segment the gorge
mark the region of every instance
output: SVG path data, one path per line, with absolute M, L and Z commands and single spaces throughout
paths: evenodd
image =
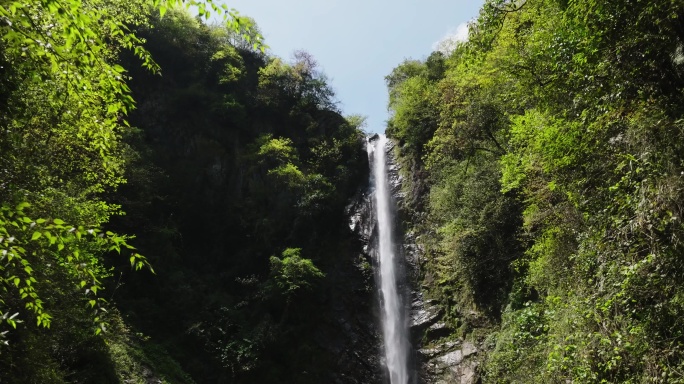
M 0 1 L 0 382 L 4 384 L 215 384 L 371 384 L 684 383 L 684 16 L 682 1 L 486 0 L 477 18 L 469 24 L 467 39 L 440 46 L 426 57 L 401 61 L 386 77 L 389 114 L 384 135 L 370 136 L 363 116 L 343 115 L 331 83 L 310 53 L 299 51 L 288 61 L 267 51 L 253 21 L 226 10 L 227 25 L 211 25 L 178 2 L 139 0 Z

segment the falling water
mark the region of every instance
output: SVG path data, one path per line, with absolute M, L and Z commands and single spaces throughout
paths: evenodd
M 405 312 L 401 297 L 398 291 L 398 272 L 395 247 L 392 241 L 393 233 L 393 221 L 386 160 L 386 146 L 387 140 L 384 135 L 379 135 L 377 139 L 368 141 L 367 148 L 372 167 L 373 178 L 375 182 L 376 213 L 378 229 L 378 247 L 379 281 L 381 294 L 382 312 L 382 322 L 385 358 L 391 384 L 407 384 L 409 380 L 408 363 L 408 356 L 409 344 L 407 336 L 408 331 L 405 319 Z

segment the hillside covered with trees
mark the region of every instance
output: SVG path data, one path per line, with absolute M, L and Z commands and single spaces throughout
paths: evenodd
M 407 178 L 408 208 L 413 218 L 404 226 L 418 234 L 427 255 L 421 271 L 428 296 L 441 304 L 455 336 L 481 344 L 479 372 L 483 383 L 684 383 L 684 263 L 682 209 L 684 186 L 684 4 L 676 1 L 638 1 L 488 0 L 471 26 L 468 40 L 445 52 L 433 52 L 426 60 L 405 60 L 386 78 L 390 95 L 391 118 L 386 132 L 400 144 L 398 151 Z
M 179 7 L 179 2 L 52 1 L 0 2 L 0 110 L 0 360 L 0 383 L 103 383 L 330 382 L 346 369 L 373 377 L 376 368 L 369 362 L 363 368 L 344 353 L 353 350 L 375 355 L 375 343 L 352 348 L 353 339 L 343 325 L 372 330 L 370 275 L 357 268 L 359 241 L 350 234 L 344 208 L 367 178 L 367 157 L 363 149 L 362 118 L 341 116 L 333 91 L 311 55 L 298 51 L 291 62 L 266 54 L 255 23 L 232 12 L 226 12 L 228 25 L 211 26 Z M 200 13 L 224 14 L 222 8 L 197 3 Z M 373 340 L 373 333 L 358 338 Z

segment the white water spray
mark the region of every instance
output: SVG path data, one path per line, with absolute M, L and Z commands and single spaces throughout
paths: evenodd
M 407 384 L 409 380 L 408 363 L 409 342 L 407 336 L 408 332 L 403 305 L 398 291 L 397 260 L 395 260 L 395 247 L 392 241 L 393 221 L 386 160 L 386 147 L 387 139 L 383 134 L 376 139 L 368 142 L 367 149 L 372 166 L 372 170 L 375 186 L 376 213 L 378 229 L 378 247 L 379 281 L 381 290 L 383 339 L 384 343 L 385 358 L 391 384 Z

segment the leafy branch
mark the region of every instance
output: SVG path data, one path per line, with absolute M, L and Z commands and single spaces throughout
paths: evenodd
M 153 272 L 152 268 L 145 257 L 135 252 L 135 248 L 126 242 L 130 237 L 117 235 L 96 227 L 90 228 L 68 224 L 60 219 L 30 218 L 24 210 L 29 207 L 29 203 L 22 203 L 13 208 L 6 206 L 0 207 L 0 290 L 4 299 L 0 300 L 0 319 L 14 329 L 22 320 L 19 314 L 24 311 L 35 316 L 37 326 L 49 328 L 52 318 L 45 306 L 53 280 L 59 279 L 76 291 L 83 291 L 82 300 L 94 310 L 94 320 L 97 325 L 96 334 L 105 329 L 105 324 L 97 314 L 104 310 L 105 299 L 98 297 L 98 291 L 103 290 L 102 280 L 110 275 L 110 271 L 101 264 L 99 255 L 109 252 L 115 252 L 121 254 L 124 250 L 131 253 L 129 259 L 132 268 L 136 270 L 147 268 Z

